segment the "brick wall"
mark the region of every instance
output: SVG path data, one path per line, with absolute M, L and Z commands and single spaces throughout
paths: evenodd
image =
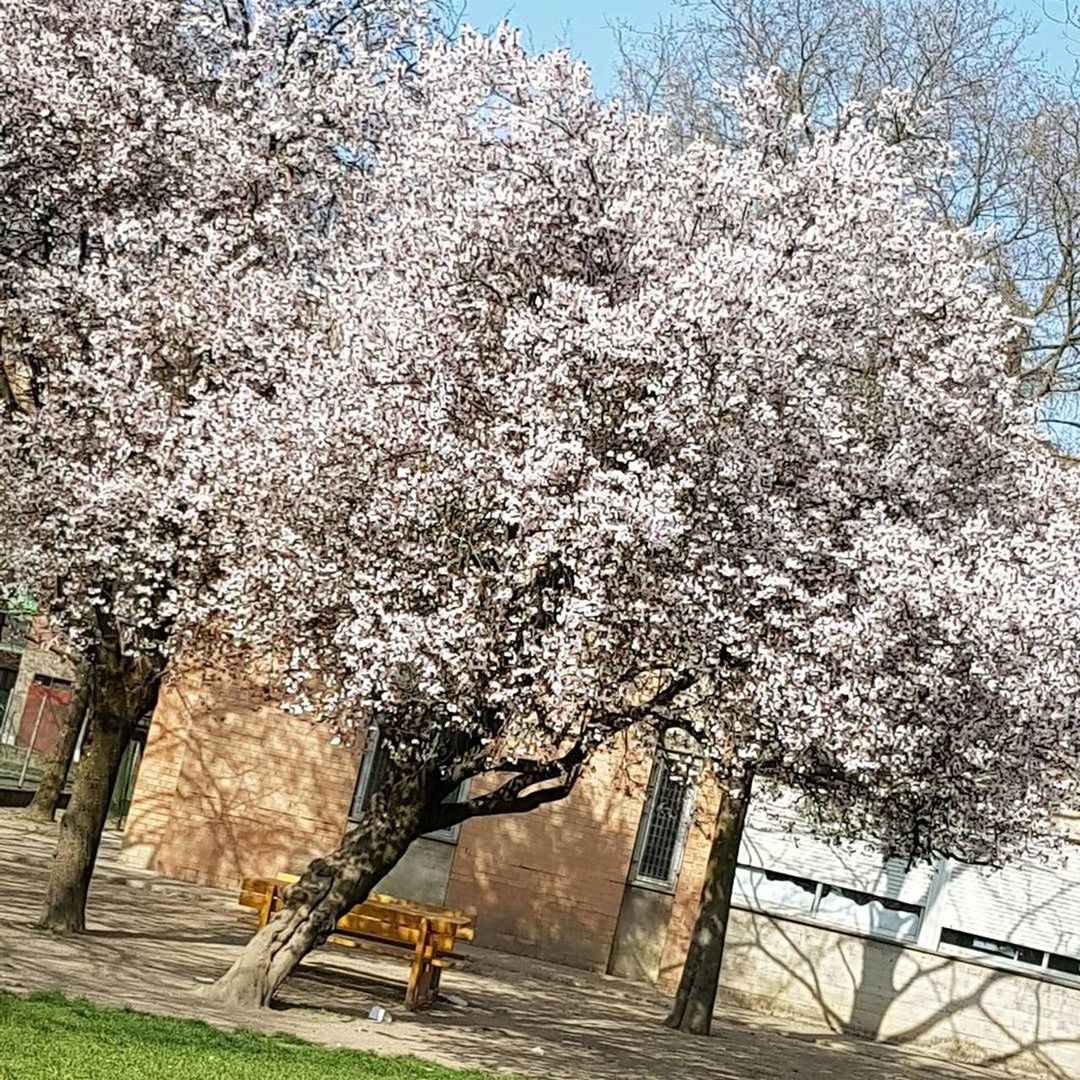
M 195 676 L 165 686 L 152 723 L 127 824 L 121 861 L 181 879 L 231 888 L 243 876 L 297 869 L 336 846 L 344 828 L 358 768 L 357 752 L 331 746 L 324 730 L 265 705 L 254 688 L 206 686 Z M 386 883 L 404 895 L 419 874 L 424 899 L 443 898 L 448 906 L 478 910 L 477 944 L 598 970 L 608 966 L 641 812 L 641 791 L 649 772 L 635 749 L 598 757 L 570 798 L 525 815 L 481 819 L 464 823 L 457 846 L 419 841 Z M 445 855 L 444 868 L 417 867 L 429 847 Z M 485 791 L 484 781 L 475 781 L 471 793 Z
M 296 868 L 338 844 L 358 771 L 355 752 L 330 746 L 325 731 L 273 709 L 240 689 L 225 694 L 189 680 L 165 689 L 152 725 L 129 819 L 123 860 L 176 877 L 230 887 L 243 875 Z M 798 1014 L 826 1030 L 855 1031 L 894 1041 L 945 1048 L 952 1056 L 975 1061 L 1002 1059 L 1049 1077 L 1080 1077 L 1080 1045 L 1076 1025 L 1080 989 L 800 922 L 734 910 L 720 983 L 720 1001 L 775 1014 Z M 646 918 L 624 899 L 648 771 L 627 752 L 600 757 L 570 798 L 525 815 L 474 820 L 463 825 L 457 849 L 427 841 L 425 849 L 452 857 L 445 903 L 478 911 L 477 944 L 596 970 L 607 968 L 621 916 L 662 937 L 658 964 L 648 963 L 665 990 L 675 987 L 696 911 L 716 803 L 715 789 L 703 788 L 674 894 L 655 903 L 663 918 Z M 494 778 L 472 787 L 475 795 L 494 784 Z M 424 878 L 436 890 L 441 869 Z
M 141 767 L 125 834 L 123 861 L 181 879 L 232 888 L 244 875 L 270 874 L 303 867 L 313 858 L 332 850 L 341 840 L 357 772 L 357 758 L 354 750 L 331 746 L 327 730 L 261 703 L 257 694 L 238 688 L 226 694 L 220 686 L 210 690 L 192 678 L 165 688 L 154 717 Z
M 569 798 L 523 815 L 508 815 L 466 822 L 462 828 L 447 895 L 449 907 L 478 910 L 476 944 L 595 970 L 606 970 L 615 933 L 640 816 L 640 801 L 628 796 L 623 778 L 625 760 L 615 753 L 598 759 Z

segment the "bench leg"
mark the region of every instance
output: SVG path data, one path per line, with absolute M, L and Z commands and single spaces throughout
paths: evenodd
M 429 992 L 431 967 L 429 953 L 429 923 L 427 919 L 422 919 L 420 927 L 420 931 L 410 970 L 405 999 L 406 1009 L 414 1010 L 427 1004 L 426 996 Z
M 420 981 L 418 1007 L 427 1007 L 435 1000 L 435 986 L 439 970 L 432 963 L 432 958 L 429 954 L 425 959 L 425 966 Z
M 273 911 L 275 897 L 277 890 L 277 886 L 273 885 L 265 894 L 259 909 L 258 928 L 261 929 L 267 924 Z

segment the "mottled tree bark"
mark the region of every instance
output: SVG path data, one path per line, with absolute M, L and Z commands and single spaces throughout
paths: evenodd
M 733 785 L 720 788 L 720 801 L 697 915 L 674 1004 L 664 1024 L 668 1027 L 697 1035 L 708 1035 L 710 1031 L 723 955 L 739 850 L 750 795 L 751 777 L 746 774 L 740 788 Z
M 90 703 L 91 683 L 87 673 L 83 672 L 61 723 L 54 749 L 44 765 L 41 777 L 32 800 L 26 809 L 26 815 L 33 820 L 51 823 L 55 817 L 64 784 L 70 769 L 80 731 Z
M 101 648 L 95 660 L 92 684 L 92 721 L 87 734 L 89 741 L 62 822 L 47 889 L 45 908 L 37 926 L 58 933 L 80 932 L 85 929 L 85 915 L 88 890 L 117 774 L 125 752 L 140 719 L 154 704 L 162 670 L 156 658 L 124 656 L 116 644 Z
M 406 769 L 391 764 L 370 808 L 334 852 L 309 864 L 300 880 L 284 892 L 284 908 L 253 936 L 229 970 L 204 993 L 211 999 L 242 1007 L 268 1006 L 281 985 L 308 952 L 325 942 L 342 916 L 356 904 L 362 902 L 404 854 L 413 840 L 432 827 L 437 806 L 447 791 L 429 773 L 414 765 Z

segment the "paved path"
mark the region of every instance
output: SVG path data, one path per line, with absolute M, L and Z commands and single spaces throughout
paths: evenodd
M 196 979 L 219 975 L 250 934 L 231 895 L 138 873 L 116 865 L 117 837 L 106 839 L 91 892 L 89 934 L 72 939 L 55 938 L 29 929 L 42 895 L 54 836 L 51 830 L 28 826 L 12 811 L 0 811 L 0 989 L 57 989 L 101 1003 L 124 1005 L 172 1015 L 197 1016 L 216 1024 L 285 1032 L 328 1044 L 419 1056 L 445 1064 L 568 1080 L 684 1080 L 994 1080 L 995 1072 L 951 1065 L 914 1052 L 839 1036 L 817 1036 L 794 1021 L 768 1021 L 749 1013 L 732 1013 L 716 1024 L 710 1040 L 681 1036 L 659 1027 L 665 1001 L 646 986 L 474 949 L 465 968 L 448 972 L 443 989 L 468 1001 L 465 1007 L 440 1004 L 428 1013 L 412 1016 L 400 1010 L 406 967 L 393 960 L 334 948 L 320 952 L 286 985 L 279 1008 L 252 1014 L 213 1008 L 198 996 Z M 372 1004 L 382 1004 L 393 1011 L 393 1023 L 377 1025 L 365 1019 Z

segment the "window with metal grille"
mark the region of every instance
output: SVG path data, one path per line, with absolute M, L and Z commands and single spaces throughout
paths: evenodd
M 741 864 L 737 867 L 734 888 L 736 902 L 755 910 L 779 914 L 792 914 L 809 920 L 875 937 L 899 940 L 916 940 L 924 908 L 920 905 L 768 869 Z
M 634 883 L 653 888 L 673 889 L 678 877 L 695 795 L 692 761 L 688 756 L 662 751 L 655 764 L 639 831 L 633 878 Z

